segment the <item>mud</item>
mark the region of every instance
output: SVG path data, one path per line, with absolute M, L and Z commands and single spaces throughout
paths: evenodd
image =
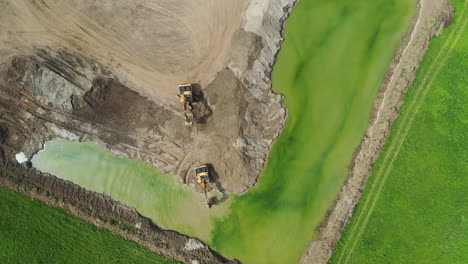
M 193 112 L 196 122 L 190 127 L 185 126 L 181 112 L 176 112 L 144 97 L 125 86 L 109 74 L 105 74 L 106 70 L 92 63 L 85 64 L 85 58 L 61 52 L 67 55 L 58 60 L 50 53 L 43 51 L 34 57 L 16 57 L 10 62 L 4 64 L 5 86 L 15 87 L 27 101 L 17 107 L 28 105 L 27 109 L 34 117 L 25 122 L 34 122 L 38 119 L 57 125 L 33 136 L 25 145 L 26 154 L 30 156 L 39 150 L 45 141 L 56 136 L 63 136 L 67 131 L 75 135 L 72 139 L 93 141 L 119 155 L 146 161 L 154 165 L 163 172 L 178 175 L 193 188 L 197 186 L 190 175 L 191 168 L 200 163 L 212 163 L 217 169 L 221 184 L 228 192 L 239 193 L 252 186 L 263 167 L 263 160 L 269 148 L 259 148 L 247 151 L 237 143 L 246 141 L 244 135 L 273 138 L 274 134 L 269 135 L 260 129 L 250 132 L 245 130 L 252 129 L 245 124 L 246 106 L 251 99 L 243 86 L 234 76 L 230 70 L 226 69 L 219 73 L 213 82 L 204 89 L 197 92 L 201 98 L 198 103 L 194 104 Z M 80 60 L 85 69 L 81 71 L 71 62 Z M 85 76 L 84 72 L 90 72 L 90 76 Z M 102 70 L 94 70 L 90 67 L 96 67 Z M 215 112 L 216 105 L 222 105 Z M 61 133 L 56 130 L 66 130 Z M 3 91 L 9 93 L 8 88 Z
M 137 101 L 139 107 L 153 106 L 153 103 L 111 79 L 99 79 L 94 82 L 88 92 L 83 92 L 81 96 L 67 97 L 60 105 L 52 109 L 61 97 L 60 93 L 53 95 L 54 101 L 47 102 L 51 94 L 40 96 L 36 93 L 37 99 L 31 94 L 37 92 L 34 84 L 26 84 L 31 81 L 43 80 L 47 78 L 27 78 L 32 74 L 49 76 L 53 73 L 45 73 L 35 60 L 16 59 L 5 74 L 8 78 L 0 82 L 0 149 L 0 165 L 2 173 L 0 177 L 0 186 L 6 186 L 42 201 L 52 206 L 64 208 L 69 212 L 99 227 L 108 229 L 115 233 L 140 244 L 151 250 L 177 260 L 189 263 L 193 260 L 199 260 L 203 263 L 236 263 L 220 256 L 205 245 L 196 249 L 184 249 L 190 238 L 175 232 L 161 229 L 147 218 L 140 215 L 135 209 L 127 207 L 105 195 L 92 192 L 70 182 L 39 172 L 32 168 L 30 162 L 26 162 L 21 165 L 14 158 L 16 154 L 26 147 L 26 153 L 33 153 L 42 146 L 43 142 L 58 136 L 78 140 L 96 140 L 104 144 L 103 140 L 128 147 L 139 142 L 132 137 L 118 131 L 123 127 L 136 132 L 139 123 L 145 121 L 145 115 L 130 119 L 134 121 L 129 124 L 120 122 L 125 112 L 120 108 L 105 104 L 117 100 L 122 101 L 122 97 L 113 95 L 118 94 L 124 95 L 123 99 Z M 27 64 L 38 71 L 32 73 L 20 72 Z M 79 112 L 81 118 L 72 118 Z M 154 111 L 162 112 L 155 107 Z M 56 76 L 55 80 L 62 80 Z M 152 116 L 151 120 L 158 120 Z
M 398 115 L 398 110 L 403 103 L 404 95 L 414 79 L 416 71 L 428 47 L 430 40 L 441 33 L 442 29 L 450 23 L 453 7 L 448 0 L 420 0 L 418 13 L 413 20 L 410 28 L 403 38 L 400 47 L 396 52 L 384 79 L 374 104 L 368 129 L 359 147 L 355 152 L 352 164 L 350 165 L 348 177 L 338 197 L 333 206 L 329 211 L 318 232 L 317 238 L 313 240 L 301 259 L 301 263 L 327 263 L 331 256 L 335 245 L 341 237 L 341 233 L 348 220 L 352 216 L 368 178 L 372 171 L 372 167 L 378 156 L 391 130 L 391 125 Z

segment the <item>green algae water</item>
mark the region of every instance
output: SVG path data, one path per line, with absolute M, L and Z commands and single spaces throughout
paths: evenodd
M 203 195 L 190 191 L 181 181 L 170 175 L 163 175 L 154 167 L 143 162 L 115 156 L 91 143 L 81 143 L 57 139 L 45 144 L 45 149 L 36 154 L 32 160 L 34 166 L 42 171 L 76 183 L 90 190 L 108 194 L 115 199 L 135 208 L 144 215 L 152 219 L 161 226 L 167 229 L 176 230 L 185 234 L 199 237 L 205 241 L 209 239 L 214 216 L 221 216 L 229 203 L 229 199 L 218 206 L 211 209 L 207 208 Z
M 249 263 L 297 263 L 337 195 L 344 181 L 353 154 L 366 130 L 373 101 L 399 41 L 416 9 L 416 0 L 369 0 L 338 1 L 301 0 L 294 9 L 285 27 L 285 39 L 273 70 L 273 89 L 285 95 L 285 104 L 289 110 L 284 130 L 275 142 L 266 167 L 256 187 L 234 201 L 230 215 L 217 223 L 213 236 L 213 244 L 216 249 L 231 256 L 237 256 Z
M 36 156 L 33 163 L 38 168 L 75 182 L 91 190 L 107 193 L 126 204 L 136 207 L 140 212 L 164 227 L 200 237 L 224 255 L 239 259 L 246 263 L 265 263 L 274 264 L 297 263 L 338 192 L 345 178 L 352 156 L 366 129 L 373 100 L 394 52 L 411 16 L 415 13 L 416 0 L 301 0 L 294 9 L 285 28 L 285 39 L 273 71 L 273 89 L 285 95 L 285 103 L 288 109 L 288 118 L 283 131 L 274 143 L 267 165 L 256 186 L 243 195 L 232 197 L 230 201 L 218 208 L 207 210 L 201 197 L 193 194 L 173 177 L 159 173 L 153 168 L 140 162 L 115 157 L 88 143 L 84 144 L 55 140 Z

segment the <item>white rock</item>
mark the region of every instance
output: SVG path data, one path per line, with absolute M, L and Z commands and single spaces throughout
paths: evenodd
M 204 247 L 204 246 L 199 240 L 192 238 L 190 238 L 185 245 L 184 249 L 187 250 L 194 250 L 199 249 Z
M 16 153 L 15 157 L 18 162 L 18 163 L 22 164 L 21 163 L 28 161 L 28 159 L 24 153 L 25 152 L 21 152 L 17 154 Z

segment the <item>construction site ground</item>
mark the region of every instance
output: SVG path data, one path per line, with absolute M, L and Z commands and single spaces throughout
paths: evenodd
M 72 183 L 37 171 L 28 164 L 18 165 L 14 159 L 15 154 L 23 151 L 28 159 L 44 147 L 44 143 L 58 137 L 76 141 L 90 141 L 117 155 L 140 160 L 152 164 L 164 173 L 175 175 L 193 191 L 202 192 L 191 173 L 196 165 L 208 163 L 216 169 L 216 184 L 209 185 L 212 191 L 241 194 L 257 183 L 274 141 L 282 130 L 287 115 L 282 96 L 271 91 L 271 69 L 282 40 L 283 24 L 296 0 L 247 1 L 216 0 L 118 1 L 29 1 L 23 0 L 0 2 L 0 26 L 6 30 L 0 31 L 0 163 L 7 173 L 1 175 L 0 184 L 20 191 L 54 206 L 65 208 L 73 214 L 143 245 L 156 252 L 187 262 L 197 258 L 218 263 L 236 262 L 222 257 L 203 244 L 195 251 L 182 250 L 191 239 L 176 232 L 161 229 L 134 209 L 115 201 L 108 196 L 86 190 Z M 302 263 L 326 263 L 347 219 L 352 214 L 365 181 L 394 120 L 404 92 L 413 79 L 415 71 L 431 37 L 440 31 L 447 22 L 451 8 L 444 0 L 421 0 L 419 13 L 395 56 L 375 102 L 368 130 L 352 159 L 349 177 L 328 215 L 303 258 Z M 277 187 L 280 182 L 291 188 L 266 188 L 267 197 L 277 202 L 267 208 L 296 208 L 298 204 L 309 207 L 308 203 L 297 203 L 286 193 L 296 190 L 310 191 L 303 182 L 287 183 L 284 177 L 270 186 Z M 266 240 L 258 244 L 258 254 L 246 251 L 241 245 L 234 249 L 228 247 L 231 240 L 222 240 L 239 230 L 218 228 L 218 248 L 230 253 L 237 250 L 251 259 L 267 256 L 276 240 Z M 193 83 L 195 92 L 202 98 L 193 108 L 194 121 L 191 127 L 184 124 L 183 107 L 176 96 L 180 83 Z M 322 215 L 312 220 L 299 218 L 304 231 L 297 234 L 309 237 L 316 231 Z M 141 232 L 131 233 L 109 224 L 110 216 L 132 225 L 142 224 Z M 249 239 L 275 223 L 243 232 Z M 245 223 L 270 218 L 267 213 L 260 217 L 249 215 Z M 269 199 L 259 199 L 254 193 L 244 199 L 264 203 Z M 236 218 L 228 218 L 222 223 L 232 228 Z M 326 211 L 325 205 L 334 202 L 329 196 L 318 211 Z M 351 158 L 351 149 L 348 162 L 338 169 L 346 172 Z M 315 96 L 316 105 L 331 106 Z M 162 238 L 157 244 L 149 238 L 156 234 Z M 359 118 L 367 119 L 368 113 L 359 112 Z M 328 184 L 337 193 L 341 186 Z M 293 255 L 284 258 L 297 259 L 296 247 Z M 284 161 L 277 154 L 276 164 Z M 307 156 L 290 159 L 304 161 Z M 235 207 L 244 208 L 241 200 Z M 284 190 L 284 196 L 278 195 L 278 190 Z M 320 193 L 318 187 L 312 196 Z M 360 138 L 352 137 L 358 144 Z M 285 221 L 277 221 L 282 227 Z M 277 229 L 287 233 L 288 229 Z

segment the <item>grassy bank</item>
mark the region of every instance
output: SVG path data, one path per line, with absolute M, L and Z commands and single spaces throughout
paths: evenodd
M 468 263 L 468 247 L 466 243 L 468 236 L 468 198 L 466 191 L 468 187 L 466 138 L 467 132 L 467 82 L 468 56 L 467 1 L 453 0 L 456 10 L 453 22 L 440 37 L 433 39 L 417 73 L 416 79 L 406 95 L 400 115 L 392 127 L 392 132 L 374 168 L 355 214 L 343 233 L 343 237 L 338 244 L 331 263 Z
M 120 237 L 112 235 L 109 231 L 100 229 L 68 214 L 63 210 L 47 206 L 43 203 L 4 188 L 0 188 L 0 263 L 156 263 L 160 264 L 179 263 L 169 260 L 164 257 L 151 252 L 133 242 L 127 241 Z

